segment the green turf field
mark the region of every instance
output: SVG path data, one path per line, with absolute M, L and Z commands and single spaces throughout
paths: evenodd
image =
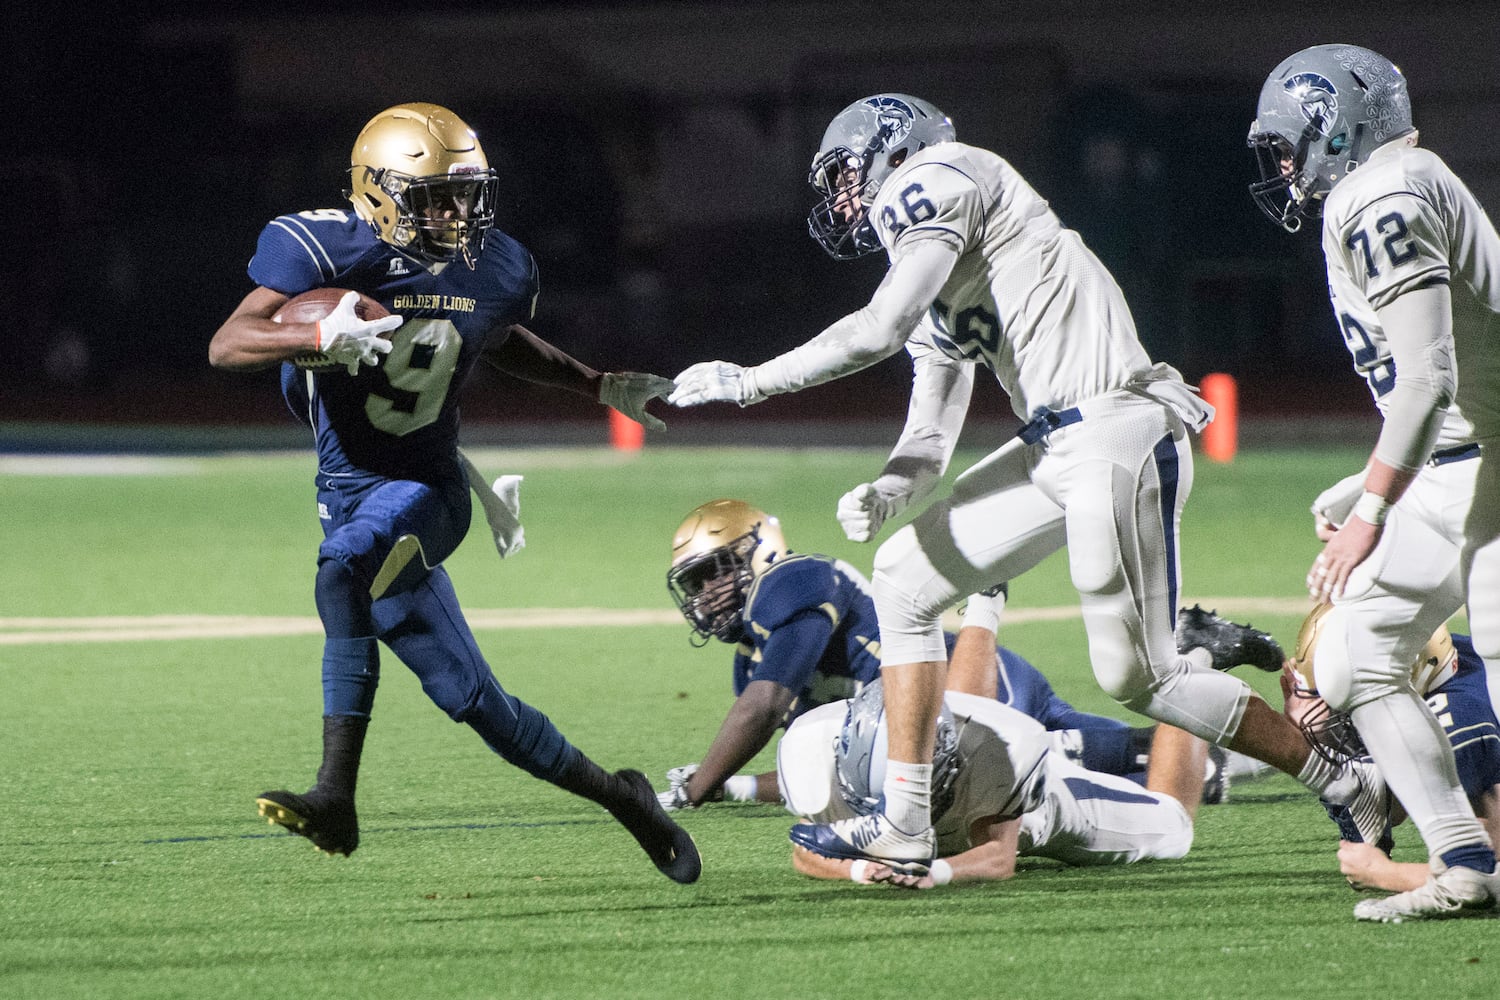
M 320 639 L 311 595 L 316 542 L 311 454 L 66 462 L 0 458 L 0 748 L 0 997 L 929 997 L 1492 997 L 1500 981 L 1500 921 L 1358 926 L 1334 857 L 1334 828 L 1296 783 L 1280 777 L 1232 788 L 1230 804 L 1202 809 L 1194 852 L 1183 861 L 1086 871 L 1027 861 L 1012 882 L 920 892 L 808 881 L 789 868 L 788 816 L 769 806 L 715 805 L 683 816 L 706 858 L 703 880 L 688 888 L 668 883 L 600 809 L 513 770 L 428 703 L 411 675 L 388 656 L 360 783 L 362 846 L 350 859 L 331 859 L 258 819 L 252 799 L 268 787 L 306 787 L 318 765 Z M 693 649 L 663 586 L 670 534 L 690 507 L 719 495 L 738 495 L 781 515 L 792 547 L 842 556 L 867 570 L 873 549 L 844 541 L 832 513 L 837 496 L 879 469 L 877 451 L 651 449 L 633 456 L 603 450 L 476 452 L 485 473 L 520 472 L 527 550 L 500 563 L 480 522 L 449 566 L 484 649 L 506 687 L 547 711 L 573 740 L 607 767 L 640 766 L 662 787 L 666 768 L 699 759 L 730 702 L 728 646 Z M 1183 534 L 1184 595 L 1292 638 L 1300 616 L 1301 580 L 1316 547 L 1306 510 L 1311 497 L 1364 459 L 1355 451 L 1251 451 L 1226 467 L 1200 460 Z M 1079 708 L 1123 716 L 1094 686 L 1062 561 L 1056 556 L 1014 584 L 1003 640 L 1035 662 Z M 550 628 L 527 627 L 526 609 L 561 609 Z M 1421 856 L 1414 833 L 1401 829 L 1397 857 Z M 1273 677 L 1246 678 L 1274 695 Z

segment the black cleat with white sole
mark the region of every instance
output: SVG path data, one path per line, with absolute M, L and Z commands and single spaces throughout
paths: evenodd
M 1226 671 L 1241 665 L 1250 665 L 1267 672 L 1280 672 L 1286 657 L 1283 649 L 1271 635 L 1247 625 L 1228 621 L 1214 612 L 1195 606 L 1179 609 L 1175 638 L 1179 652 L 1186 653 L 1196 648 L 1202 648 L 1209 652 L 1214 670 Z

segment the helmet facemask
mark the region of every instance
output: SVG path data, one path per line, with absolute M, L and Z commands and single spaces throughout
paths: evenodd
M 857 101 L 841 111 L 830 123 L 811 168 L 809 182 L 819 198 L 808 214 L 809 233 L 834 259 L 852 259 L 879 250 L 881 246 L 869 213 L 884 181 L 916 152 L 936 143 L 951 142 L 956 137 L 951 121 L 938 109 L 922 99 L 902 94 L 880 94 Z
M 854 259 L 880 249 L 880 243 L 869 216 L 869 208 L 879 190 L 879 184 L 868 177 L 873 152 L 858 154 L 844 146 L 818 155 L 809 174 L 809 184 L 823 197 L 810 210 L 808 222 L 810 235 L 833 257 L 840 260 Z
M 1304 220 L 1321 218 L 1322 200 L 1328 189 L 1326 185 L 1319 188 L 1316 172 L 1307 170 L 1308 151 L 1311 141 L 1317 137 L 1316 126 L 1310 122 L 1297 141 L 1295 148 L 1277 133 L 1252 134 L 1247 142 L 1255 150 L 1261 180 L 1250 185 L 1251 196 L 1266 216 L 1289 232 L 1299 232 Z
M 1312 701 L 1297 717 L 1296 723 L 1314 752 L 1336 767 L 1346 761 L 1366 756 L 1368 752 L 1364 742 L 1357 730 L 1349 713 L 1334 710 L 1316 693 L 1299 688 L 1297 694 Z
M 352 185 L 353 191 L 374 186 L 389 197 L 396 209 L 396 218 L 389 228 L 389 241 L 403 250 L 429 262 L 446 262 L 461 258 L 472 270 L 487 232 L 494 225 L 499 183 L 498 173 L 492 169 L 455 167 L 453 173 L 414 177 L 386 169 L 357 166 L 351 168 L 351 177 L 360 176 L 366 183 Z
M 694 645 L 704 645 L 711 637 L 726 642 L 738 642 L 743 636 L 743 614 L 747 593 L 754 577 L 751 558 L 761 541 L 758 531 L 753 530 L 722 546 L 693 556 L 673 566 L 668 574 L 668 588 L 678 606 L 694 630 Z

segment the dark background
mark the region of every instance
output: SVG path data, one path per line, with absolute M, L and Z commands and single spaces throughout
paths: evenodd
M 592 365 L 668 374 L 714 356 L 751 364 L 793 346 L 866 300 L 884 269 L 884 255 L 835 264 L 806 236 L 806 169 L 829 117 L 866 93 L 900 90 L 930 99 L 954 118 L 959 137 L 1007 157 L 1109 265 L 1129 298 L 1148 351 L 1195 379 L 1212 370 L 1236 375 L 1247 417 L 1370 412 L 1368 393 L 1352 373 L 1330 312 L 1316 237 L 1287 235 L 1262 218 L 1245 191 L 1255 167 L 1244 141 L 1261 82 L 1282 57 L 1309 44 L 1345 40 L 1380 50 L 1406 71 L 1421 134 L 1491 207 L 1500 201 L 1500 15 L 1494 2 L 1221 8 L 1199 3 L 660 3 L 421 4 L 266 4 L 209 15 L 188 4 L 110 5 L 85 19 L 70 10 L 4 12 L 9 135 L 0 154 L 12 206 L 3 292 L 12 339 L 0 377 L 0 449 L 35 422 L 289 428 L 271 376 L 213 372 L 205 348 L 217 325 L 251 287 L 244 271 L 263 223 L 283 212 L 338 205 L 352 139 L 368 118 L 395 102 L 425 99 L 450 106 L 471 123 L 506 180 L 503 225 L 536 253 L 543 281 L 535 330 Z M 901 356 L 853 378 L 746 410 L 745 420 L 900 421 L 910 369 Z M 598 408 L 487 374 L 464 397 L 468 422 L 598 421 Z M 1003 417 L 1009 405 L 993 384 L 976 393 L 976 410 Z M 672 415 L 686 429 L 730 416 L 715 407 Z

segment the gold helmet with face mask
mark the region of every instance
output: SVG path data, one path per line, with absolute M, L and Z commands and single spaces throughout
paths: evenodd
M 373 117 L 358 135 L 351 154 L 350 187 L 345 193 L 359 217 L 371 225 L 382 241 L 429 262 L 447 262 L 461 257 L 472 270 L 487 232 L 494 224 L 499 181 L 472 129 L 452 111 L 435 104 L 416 102 L 394 106 Z
M 694 630 L 694 644 L 701 645 L 714 636 L 725 642 L 741 641 L 746 595 L 754 579 L 788 551 L 778 520 L 741 500 L 717 499 L 696 507 L 675 531 L 672 542 L 672 561 L 667 580 L 669 591 Z
M 1318 693 L 1316 671 L 1320 643 L 1329 625 L 1334 606 L 1325 602 L 1316 606 L 1304 621 L 1299 632 L 1292 664 L 1297 697 L 1317 700 L 1317 704 L 1305 709 L 1298 719 L 1298 724 L 1316 752 L 1334 763 L 1366 755 L 1366 748 L 1348 713 L 1331 709 Z M 1458 655 L 1446 625 L 1439 625 L 1412 663 L 1411 676 L 1415 692 L 1422 698 L 1454 676 L 1457 670 Z M 1335 641 L 1322 651 L 1323 657 L 1343 655 L 1342 643 Z M 1333 626 L 1341 631 L 1342 621 Z

